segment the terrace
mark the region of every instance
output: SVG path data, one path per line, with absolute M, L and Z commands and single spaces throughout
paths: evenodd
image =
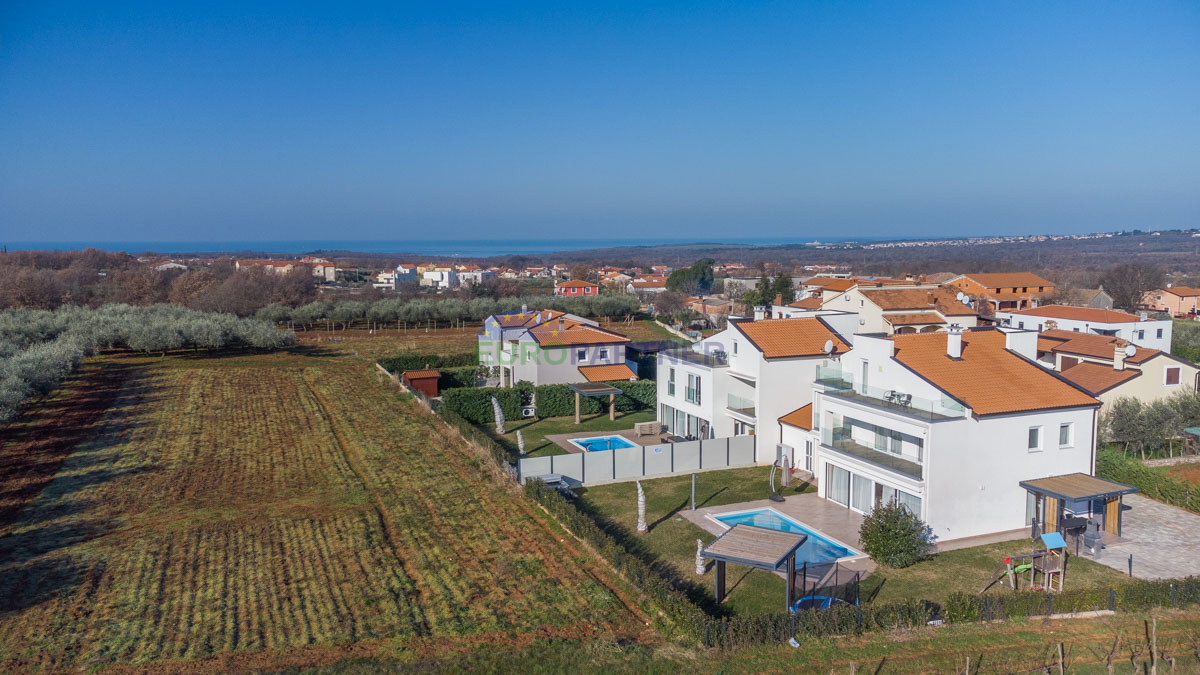
M 826 395 L 926 421 L 937 421 L 963 418 L 966 414 L 966 408 L 957 402 L 945 397 L 940 401 L 934 401 L 915 396 L 895 389 L 888 389 L 854 384 L 853 374 L 838 368 L 818 366 L 816 383 L 822 386 Z
M 822 428 L 821 433 L 821 441 L 823 445 L 872 464 L 886 468 L 918 480 L 923 480 L 923 467 L 920 463 L 912 461 L 901 456 L 861 444 L 853 439 L 848 428 Z
M 707 354 L 688 349 L 670 349 L 659 352 L 661 356 L 676 360 L 692 364 L 713 368 L 728 367 L 727 355 L 723 352 L 714 352 Z

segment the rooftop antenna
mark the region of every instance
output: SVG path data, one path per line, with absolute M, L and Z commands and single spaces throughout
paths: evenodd
M 823 347 L 823 351 L 828 355 L 830 355 L 834 352 L 835 346 L 832 339 L 827 339 Z
M 959 291 L 956 296 L 956 300 L 960 302 L 964 302 L 965 294 L 961 291 Z
M 1128 357 L 1132 357 L 1136 355 L 1137 350 L 1136 345 L 1130 344 L 1125 347 L 1124 354 Z

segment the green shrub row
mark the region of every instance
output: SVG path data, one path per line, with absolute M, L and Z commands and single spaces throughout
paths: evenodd
M 440 375 L 438 381 L 438 386 L 440 392 L 448 389 L 468 387 L 475 387 L 477 382 L 477 377 L 479 369 L 476 365 L 467 367 L 447 368 L 440 369 Z
M 1110 448 L 1103 447 L 1098 450 L 1096 465 L 1096 475 L 1135 487 L 1144 495 L 1156 500 L 1195 512 L 1200 512 L 1200 486 L 1170 476 L 1164 467 L 1149 467 L 1132 457 L 1128 457 Z
M 835 605 L 827 609 L 811 609 L 793 613 L 777 613 L 706 620 L 701 637 L 705 646 L 729 649 L 782 643 L 793 637 L 808 638 L 827 636 L 860 634 L 865 632 L 924 626 L 936 615 L 937 606 L 920 600 L 912 599 L 893 603 L 855 605 L 851 604 Z
M 379 364 L 392 373 L 399 374 L 407 370 L 417 370 L 427 368 L 438 368 L 436 369 L 473 366 L 477 365 L 477 357 L 474 352 L 446 355 L 414 353 L 407 353 L 398 356 L 380 360 Z
M 447 389 L 442 391 L 443 404 L 471 423 L 486 424 L 495 421 L 491 400 L 494 396 L 499 402 L 507 421 L 519 418 L 521 407 L 534 400 L 537 417 L 557 417 L 574 415 L 575 393 L 565 384 L 534 386 L 521 382 L 514 388 L 467 388 Z M 656 383 L 649 380 L 634 381 L 617 381 L 606 383 L 621 389 L 623 393 L 615 396 L 614 404 L 618 412 L 629 412 L 646 409 L 654 409 L 656 405 Z M 602 397 L 581 397 L 580 405 L 582 414 L 597 414 L 607 409 L 607 400 Z
M 1165 580 L 1138 580 L 1117 588 L 1088 588 L 1055 593 L 1028 592 L 979 595 L 958 592 L 950 595 L 943 607 L 943 618 L 950 623 L 964 623 L 1053 614 L 1071 613 L 1110 609 L 1128 611 L 1143 611 L 1157 607 L 1181 607 L 1200 603 L 1200 578 L 1190 577 L 1185 579 Z

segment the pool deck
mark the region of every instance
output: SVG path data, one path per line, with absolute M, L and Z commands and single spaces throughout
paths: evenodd
M 783 502 L 776 502 L 766 499 L 712 507 L 703 507 L 692 511 L 684 509 L 678 513 L 685 518 L 711 534 L 718 535 L 725 531 L 725 527 L 709 517 L 745 511 L 769 508 L 797 521 L 828 538 L 857 551 L 862 551 L 858 535 L 863 517 L 846 508 L 820 498 L 815 493 L 787 496 Z M 848 572 L 861 572 L 865 575 L 875 570 L 875 564 L 865 556 L 845 560 L 825 571 L 829 579 L 821 579 L 821 584 L 834 582 L 834 575 L 844 575 Z
M 588 431 L 545 435 L 546 439 L 568 452 L 573 453 L 584 452 L 579 448 L 568 441 L 573 439 L 612 436 L 620 436 L 633 443 L 641 446 L 661 444 L 670 434 L 664 433 L 638 436 L 633 429 L 611 431 Z

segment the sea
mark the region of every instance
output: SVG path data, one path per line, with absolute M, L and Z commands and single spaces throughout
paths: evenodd
M 110 241 L 0 242 L 8 250 L 77 250 L 89 248 L 134 254 L 148 253 L 173 254 L 235 253 L 300 254 L 341 251 L 371 254 L 412 254 L 430 256 L 478 258 L 508 255 L 535 255 L 571 251 L 636 246 L 675 246 L 693 244 L 752 246 L 795 246 L 818 243 L 809 238 L 682 238 L 530 239 L 402 240 L 356 240 L 188 241 Z M 852 240 L 859 242 L 894 240 L 893 237 L 860 237 Z M 838 243 L 850 240 L 824 239 L 819 243 Z

